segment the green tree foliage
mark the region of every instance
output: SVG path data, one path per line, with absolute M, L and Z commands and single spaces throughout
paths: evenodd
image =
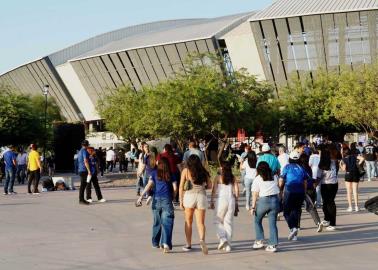
M 19 94 L 13 89 L 7 86 L 1 85 L 0 90 L 0 145 L 14 144 L 17 145 L 27 144 L 33 142 L 42 143 L 45 135 L 44 120 L 44 97 L 30 96 Z M 58 121 L 63 120 L 58 107 L 53 99 L 48 99 L 48 112 L 47 117 L 48 121 L 47 138 L 49 139 L 52 133 L 52 128 L 51 123 L 54 121 Z
M 281 108 L 281 130 L 285 133 L 291 135 L 297 135 L 320 134 L 327 135 L 333 137 L 342 137 L 348 128 L 336 118 L 331 108 L 331 98 L 335 96 L 339 90 L 339 77 L 337 73 L 329 72 L 322 70 L 318 70 L 314 78 L 308 76 L 302 81 L 296 76 L 292 78 L 288 86 L 281 89 L 278 104 Z
M 243 72 L 237 72 L 231 76 L 222 71 L 222 65 L 217 58 L 211 55 L 191 56 L 182 73 L 178 74 L 173 78 L 152 87 L 146 87 L 136 92 L 130 87 L 122 87 L 103 97 L 97 106 L 100 114 L 106 121 L 106 125 L 108 129 L 125 138 L 155 138 L 168 136 L 178 141 L 183 141 L 189 138 L 202 138 L 211 134 L 214 139 L 226 138 L 231 134 L 235 135 L 239 127 L 251 132 L 265 124 L 260 120 L 265 118 L 267 123 L 274 122 L 267 117 L 267 111 L 273 110 L 267 100 L 272 97 L 273 89 L 269 84 L 258 82 L 255 77 Z
M 338 90 L 331 99 L 331 110 L 334 116 L 342 122 L 346 124 L 352 125 L 372 135 L 378 130 L 378 64 L 362 66 L 352 71 L 346 69 L 341 72 Z

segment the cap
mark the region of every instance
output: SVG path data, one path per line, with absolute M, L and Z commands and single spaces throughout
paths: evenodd
M 88 140 L 83 140 L 81 145 L 84 146 L 89 146 L 89 144 Z
M 262 152 L 267 152 L 271 150 L 271 149 L 268 143 L 264 143 L 262 147 Z
M 296 151 L 295 150 L 291 152 L 289 156 L 290 159 L 294 160 L 298 160 L 300 158 L 300 154 Z

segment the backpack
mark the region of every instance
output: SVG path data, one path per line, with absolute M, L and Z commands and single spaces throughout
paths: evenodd
M 378 196 L 376 196 L 370 199 L 365 202 L 365 207 L 368 211 L 377 215 L 378 215 Z

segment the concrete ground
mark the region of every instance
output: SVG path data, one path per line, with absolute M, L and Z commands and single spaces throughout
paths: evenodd
M 378 265 L 378 216 L 367 212 L 347 213 L 344 183 L 340 180 L 340 187 L 337 199 L 338 214 L 337 221 L 337 231 L 316 233 L 313 222 L 307 213 L 303 214 L 301 231 L 297 242 L 291 242 L 287 240 L 288 229 L 285 221 L 278 221 L 280 239 L 279 252 L 271 254 L 263 250 L 254 251 L 251 247 L 255 236 L 251 216 L 242 207 L 239 216 L 235 219 L 233 249 L 231 253 L 216 251 L 217 243 L 214 226 L 212 222 L 213 214 L 212 210 L 207 211 L 207 240 L 210 250 L 208 256 L 202 255 L 198 243 L 198 235 L 195 230 L 193 236 L 194 252 L 185 253 L 180 249 L 184 245 L 183 212 L 177 209 L 173 236 L 174 247 L 171 254 L 162 254 L 161 250 L 152 249 L 150 240 L 151 234 L 152 215 L 149 207 L 135 208 L 134 203 L 136 198 L 134 187 L 104 188 L 103 193 L 108 202 L 102 204 L 94 203 L 89 206 L 78 205 L 78 191 L 52 192 L 35 195 L 26 195 L 26 187 L 16 186 L 17 195 L 0 197 L 0 270 L 37 270 L 120 269 L 208 269 L 376 269 Z M 378 194 L 378 181 L 361 183 L 360 193 L 361 207 L 365 200 Z

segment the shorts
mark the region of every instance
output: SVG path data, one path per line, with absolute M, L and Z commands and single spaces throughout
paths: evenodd
M 184 193 L 183 204 L 184 208 L 202 209 L 201 210 L 207 209 L 208 205 L 206 193 L 205 191 L 200 191 L 196 192 L 190 191 L 188 191 Z
M 356 183 L 360 182 L 360 176 L 356 173 L 348 173 L 348 171 L 345 175 L 345 181 L 348 182 L 358 182 Z

